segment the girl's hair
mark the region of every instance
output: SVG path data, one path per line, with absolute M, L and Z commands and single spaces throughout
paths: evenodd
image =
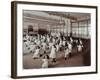
M 40 49 L 39 45 L 38 47 L 37 45 L 37 49 Z
M 46 54 L 46 51 L 44 51 L 44 54 Z
M 46 55 L 42 58 L 47 59 L 49 59 L 49 57 L 50 56 Z
M 54 46 L 53 44 L 54 48 L 56 48 L 55 44 Z

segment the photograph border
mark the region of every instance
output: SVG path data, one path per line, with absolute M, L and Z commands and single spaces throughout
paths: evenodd
M 97 60 L 98 54 L 97 55 L 98 48 L 97 46 L 98 42 L 98 34 L 97 29 L 98 31 L 98 24 L 97 26 L 98 22 L 98 17 L 97 19 L 98 13 L 98 7 L 96 6 L 82 5 L 78 5 L 68 4 L 64 4 L 52 3 L 48 3 L 34 2 L 19 1 L 12 1 L 11 4 L 11 77 L 14 78 L 25 78 L 40 77 L 45 77 L 56 76 L 60 76 L 73 75 L 88 74 L 93 74 L 98 73 L 98 66 L 97 68 L 98 64 L 98 60 L 97 62 L 98 58 Z M 57 74 L 42 75 L 38 75 L 26 76 L 18 76 L 17 73 L 17 4 L 26 4 L 30 5 L 31 4 L 38 5 L 42 5 L 55 6 L 70 7 L 75 7 L 80 8 L 78 7 L 83 8 L 92 8 L 96 10 L 96 46 L 95 44 L 96 50 L 96 71 L 92 72 L 88 72 L 76 73 L 71 73 Z

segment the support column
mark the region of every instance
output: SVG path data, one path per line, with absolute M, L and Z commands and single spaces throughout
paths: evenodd
M 89 24 L 88 26 L 88 19 L 87 22 L 87 38 L 89 34 L 88 31 L 89 31 L 88 28 Z
M 72 22 L 70 20 L 70 35 L 72 38 Z
M 78 23 L 78 38 L 79 36 L 79 21 Z

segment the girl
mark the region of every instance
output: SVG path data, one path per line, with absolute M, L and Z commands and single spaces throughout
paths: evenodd
M 39 58 L 40 54 L 39 56 L 40 48 L 38 45 L 37 48 L 35 51 L 35 53 L 34 53 L 32 58 L 35 59 Z
M 65 48 L 65 52 L 64 56 L 65 60 L 69 57 L 69 51 L 68 47 Z
M 54 44 L 51 49 L 51 52 L 49 57 L 52 59 L 52 62 L 56 62 L 56 55 L 57 57 L 56 52 L 56 46 Z
M 63 42 L 63 47 L 65 47 L 66 43 L 65 39 Z
M 42 68 L 48 68 L 48 55 L 45 55 L 43 59 L 42 58 L 43 63 L 42 64 Z
M 82 46 L 83 44 L 83 43 L 81 39 L 79 39 L 79 42 Z
M 42 44 L 42 56 L 46 50 L 47 46 L 46 42 L 44 41 Z
M 68 43 L 69 55 L 71 58 L 72 54 L 72 44 L 68 42 Z
M 63 41 L 60 39 L 59 48 L 60 46 L 60 52 L 62 49 Z
M 34 43 L 30 45 L 30 52 L 34 53 L 37 45 L 35 44 L 37 43 Z
M 78 52 L 81 52 L 83 47 L 84 46 L 80 44 L 76 47 L 78 48 Z
M 58 43 L 57 42 L 56 48 L 57 54 L 59 51 L 60 47 Z
M 71 44 L 73 44 L 73 40 L 71 36 L 70 39 Z
M 51 49 L 53 45 L 53 44 L 50 40 L 49 45 L 49 49 Z
M 71 53 L 72 49 L 72 44 L 70 43 L 68 43 L 68 47 Z

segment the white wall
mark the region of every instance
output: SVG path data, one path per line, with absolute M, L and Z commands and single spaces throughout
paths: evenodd
M 10 78 L 11 58 L 11 40 L 10 42 L 11 38 L 11 10 L 10 12 L 11 8 L 10 9 L 11 5 L 11 0 L 0 0 L 0 80 L 15 80 Z M 100 80 L 100 69 L 99 69 L 99 73 L 98 74 L 94 74 L 80 75 L 68 76 L 52 77 L 48 78 L 50 77 L 40 78 L 34 78 L 34 79 L 32 78 L 28 79 L 28 78 L 25 80 Z M 90 5 L 100 5 L 100 0 L 32 0 L 30 1 L 45 2 L 57 3 L 76 4 Z M 100 58 L 99 58 L 98 63 L 98 67 L 100 68 Z M 100 44 L 100 37 L 97 39 L 99 39 L 98 42 L 99 40 L 98 44 Z M 100 14 L 100 6 L 99 6 L 99 10 L 98 14 Z M 99 55 L 97 56 L 100 57 L 100 54 L 97 54 Z M 99 31 L 98 32 L 99 35 L 100 33 L 100 31 Z M 99 20 L 98 22 L 100 22 L 100 17 Z M 100 28 L 100 27 L 97 29 L 100 30 Z M 100 45 L 97 46 L 100 47 Z M 100 50 L 99 52 L 97 53 L 100 53 Z M 99 25 L 97 25 L 100 26 L 100 23 Z M 23 78 L 22 80 L 24 80 Z

